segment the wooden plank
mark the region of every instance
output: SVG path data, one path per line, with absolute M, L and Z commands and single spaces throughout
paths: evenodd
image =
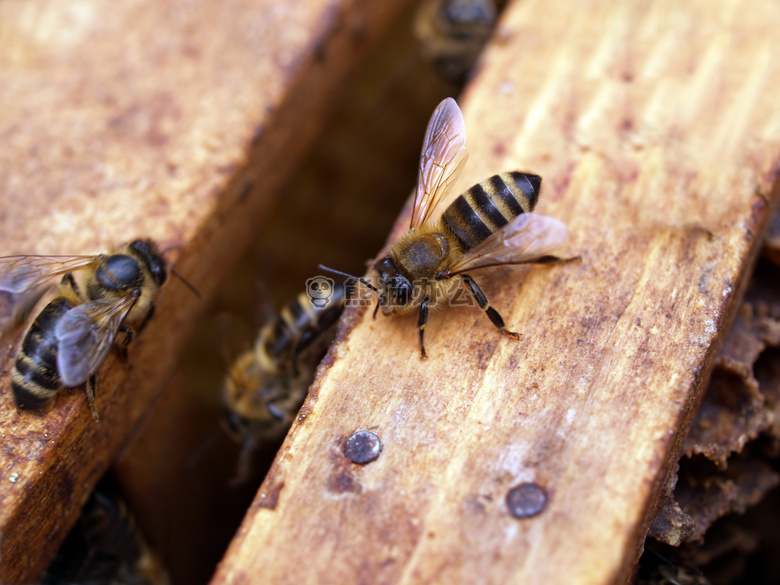
M 48 412 L 20 413 L 14 405 L 7 375 L 0 389 L 0 583 L 30 583 L 41 572 L 69 528 L 92 487 L 159 394 L 200 311 L 249 239 L 315 134 L 347 73 L 364 55 L 402 9 L 403 3 L 330 2 L 208 1 L 185 8 L 173 2 L 87 0 L 76 5 L 13 1 L 0 4 L 0 137 L 0 189 L 3 205 L 0 217 L 0 255 L 96 253 L 138 236 L 155 238 L 168 252 L 169 259 L 203 294 L 202 302 L 173 278 L 160 291 L 156 318 L 131 347 L 132 370 L 109 356 L 98 376 L 99 425 L 93 422 L 81 389 L 65 392 Z M 22 331 L 5 340 L 2 370 L 8 374 Z
M 285 196 L 276 206 L 271 220 L 264 223 L 233 273 L 224 280 L 220 291 L 192 335 L 180 361 L 181 375 L 168 386 L 135 442 L 112 467 L 150 543 L 164 559 L 174 582 L 192 584 L 208 582 L 253 498 L 282 440 L 264 446 L 254 459 L 253 474 L 244 485 L 233 485 L 240 444 L 232 442 L 218 425 L 222 415 L 221 392 L 226 370 L 226 348 L 251 343 L 265 313 L 279 309 L 300 293 L 320 262 L 362 272 L 366 257 L 380 248 L 413 186 L 420 139 L 431 112 L 439 101 L 452 93 L 452 87 L 431 74 L 431 67 L 420 58 L 412 27 L 416 6 L 409 7 L 365 62 L 342 87 L 344 96 L 285 189 Z M 220 327 L 224 311 L 247 322 L 245 327 Z
M 780 148 L 779 85 L 776 72 L 780 7 L 771 2 L 591 2 L 573 16 L 567 3 L 527 1 L 511 3 L 463 101 L 471 155 L 461 187 L 507 168 L 531 169 L 546 178 L 539 211 L 566 221 L 572 237 L 561 253 L 582 255 L 582 263 L 546 268 L 497 268 L 477 275 L 492 304 L 522 336 L 519 343 L 500 336 L 475 307 L 449 308 L 431 317 L 426 333 L 430 359 L 419 361 L 414 316 L 372 319 L 369 307 L 352 308 L 299 417 L 211 583 L 614 583 L 628 580 L 671 463 L 675 462 L 721 335 L 734 311 L 767 221 Z M 344 456 L 344 441 L 358 430 L 370 430 L 382 443 L 381 455 L 367 466 L 356 465 Z M 537 516 L 519 519 L 515 488 L 528 484 L 526 503 L 544 502 Z M 409 224 L 402 216 L 392 238 Z

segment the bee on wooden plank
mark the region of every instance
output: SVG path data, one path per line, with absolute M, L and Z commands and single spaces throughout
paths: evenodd
M 280 312 L 277 318 L 265 325 L 260 331 L 254 347 L 243 353 L 233 362 L 223 388 L 224 421 L 230 436 L 242 444 L 235 484 L 245 480 L 249 475 L 251 454 L 261 442 L 281 437 L 288 429 L 301 406 L 313 381 L 315 369 L 331 341 L 333 326 L 343 311 L 345 295 L 344 288 L 336 285 L 331 278 L 315 277 L 307 281 L 307 292 L 300 294 Z
M 42 287 L 55 276 L 64 275 L 54 291 L 52 298 L 30 325 L 17 352 L 12 374 L 12 389 L 19 409 L 37 409 L 50 402 L 62 388 L 79 386 L 86 383 L 86 392 L 95 420 L 99 419 L 95 403 L 95 373 L 120 335 L 120 352 L 126 357 L 126 349 L 134 334 L 133 326 L 142 330 L 154 313 L 154 298 L 167 277 L 166 262 L 153 240 L 139 240 L 118 247 L 109 253 L 89 256 L 13 256 L 0 258 L 0 290 L 16 293 L 34 291 L 30 295 L 34 302 L 26 302 L 16 318 L 17 323 L 23 321 L 36 302 L 48 289 Z
M 84 506 L 75 526 L 67 536 L 41 580 L 40 585 L 170 585 L 170 579 L 160 560 L 149 547 L 139 530 L 135 518 L 123 500 L 112 490 L 100 486 L 90 496 Z
M 446 98 L 434 111 L 425 135 L 419 167 L 410 229 L 393 244 L 388 253 L 374 262 L 371 272 L 373 284 L 361 278 L 356 278 L 377 293 L 376 313 L 381 308 L 384 315 L 417 311 L 421 359 L 426 359 L 424 333 L 430 309 L 452 298 L 462 285 L 497 328 L 506 335 L 519 340 L 518 334 L 507 329 L 499 312 L 491 306 L 483 292 L 468 272 L 494 266 L 533 263 L 547 264 L 575 260 L 579 258 L 563 259 L 548 254 L 565 242 L 568 236 L 567 227 L 558 220 L 532 212 L 537 202 L 541 186 L 541 176 L 514 170 L 494 175 L 471 187 L 452 201 L 440 215 L 434 212 L 447 197 L 448 191 L 467 158 L 465 126 L 460 108 L 452 98 Z M 320 268 L 351 278 L 356 277 L 321 266 Z

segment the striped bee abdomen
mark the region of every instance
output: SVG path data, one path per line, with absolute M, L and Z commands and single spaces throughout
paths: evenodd
M 51 399 L 63 385 L 57 369 L 57 340 L 54 334 L 55 327 L 60 318 L 75 305 L 66 297 L 56 297 L 40 313 L 27 331 L 16 359 L 12 375 L 12 388 L 18 406 L 23 409 L 39 407 Z
M 298 337 L 301 330 L 312 318 L 307 310 L 308 298 L 303 301 L 300 296 L 283 308 L 275 321 L 271 324 L 267 325 L 262 335 L 264 342 L 264 350 L 274 358 L 278 358 L 288 353 Z
M 265 351 L 275 358 L 290 354 L 294 355 L 300 352 L 322 333 L 333 325 L 340 316 L 344 305 L 344 286 L 335 286 L 325 303 L 323 307 L 314 306 L 308 295 L 301 292 L 296 299 L 290 303 L 282 310 L 274 323 L 270 325 L 264 335 L 265 345 Z
M 453 234 L 460 244 L 463 252 L 468 251 L 519 215 L 533 210 L 538 199 L 541 183 L 541 176 L 515 171 L 495 175 L 471 187 L 450 204 L 441 217 L 444 226 Z
M 344 309 L 345 295 L 345 287 L 337 284 L 333 289 L 333 292 L 326 306 L 314 309 L 312 322 L 302 332 L 295 349 L 295 354 L 299 354 L 307 348 L 325 332 L 333 326 L 340 317 Z

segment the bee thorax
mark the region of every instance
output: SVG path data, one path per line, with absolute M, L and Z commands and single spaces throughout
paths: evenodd
M 443 234 L 437 232 L 433 232 L 410 240 L 397 249 L 397 260 L 400 271 L 412 275 L 416 278 L 431 279 L 435 278 L 449 252 L 449 246 L 447 240 Z
M 141 286 L 143 283 L 143 277 L 137 261 L 129 256 L 121 254 L 117 254 L 108 257 L 98 268 L 96 272 L 97 283 L 104 289 L 111 291 L 121 291 Z

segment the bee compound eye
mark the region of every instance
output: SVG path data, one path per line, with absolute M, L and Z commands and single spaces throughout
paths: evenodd
M 152 278 L 159 287 L 167 280 L 167 273 L 165 261 L 157 247 L 151 240 L 136 240 L 128 246 L 134 251 L 147 268 Z
M 391 293 L 390 303 L 400 306 L 404 306 L 408 305 L 412 298 L 413 286 L 406 278 L 401 277 L 392 279 L 388 287 Z
M 149 267 L 153 279 L 159 287 L 166 281 L 167 277 L 167 273 L 165 265 L 162 261 L 156 261 L 151 263 Z
M 398 273 L 391 257 L 388 256 L 376 262 L 373 269 L 376 270 L 379 281 L 387 281 L 393 278 L 393 275 Z

